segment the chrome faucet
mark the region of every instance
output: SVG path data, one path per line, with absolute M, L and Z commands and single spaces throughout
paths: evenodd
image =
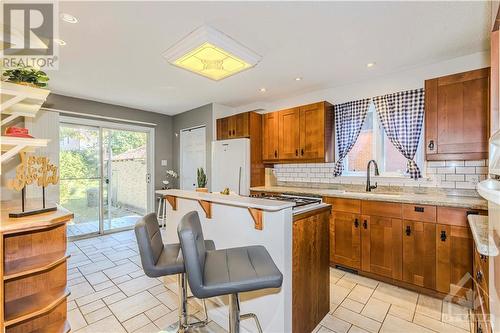
M 377 187 L 377 182 L 375 182 L 375 185 L 371 185 L 370 180 L 370 167 L 372 163 L 374 164 L 375 168 L 375 175 L 378 176 L 379 176 L 379 172 L 377 162 L 374 160 L 370 160 L 367 165 L 367 175 L 366 190 L 367 192 L 371 192 L 372 189 L 376 189 Z

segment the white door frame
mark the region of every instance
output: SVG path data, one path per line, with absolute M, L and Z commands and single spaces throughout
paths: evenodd
M 205 159 L 204 157 L 203 167 L 205 172 L 207 171 L 206 166 L 207 153 L 206 148 L 207 144 L 206 143 L 206 125 L 197 125 L 199 126 L 195 126 L 187 128 L 181 129 L 179 135 L 179 140 L 180 138 L 179 145 L 179 186 L 182 190 L 184 184 L 183 183 L 183 177 L 181 176 L 183 168 L 183 160 L 182 156 L 183 152 L 183 133 L 185 133 L 190 131 L 199 129 L 204 128 L 205 132 L 205 138 L 204 142 L 205 150 L 204 148 L 205 154 Z
M 64 116 L 60 116 L 59 121 L 61 123 L 66 123 L 78 125 L 85 125 L 99 128 L 100 142 L 100 205 L 100 220 L 104 222 L 103 201 L 103 190 L 104 162 L 104 153 L 102 149 L 102 130 L 103 128 L 135 131 L 147 133 L 148 140 L 147 143 L 147 163 L 148 169 L 147 171 L 150 175 L 150 181 L 147 185 L 148 196 L 147 205 L 147 211 L 152 213 L 155 209 L 155 153 L 154 155 L 155 147 L 155 128 L 143 126 L 120 123 L 112 122 L 103 120 L 99 120 L 84 118 Z M 100 234 L 104 234 L 103 225 L 103 223 L 100 223 Z M 120 231 L 123 229 L 107 230 L 106 232 Z

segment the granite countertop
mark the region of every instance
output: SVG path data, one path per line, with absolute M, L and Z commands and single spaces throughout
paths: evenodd
M 355 192 L 332 189 L 313 188 L 301 187 L 275 186 L 260 186 L 251 188 L 252 191 L 260 191 L 282 193 L 300 195 L 327 196 L 332 197 L 391 202 L 406 203 L 421 204 L 462 208 L 487 210 L 488 206 L 487 201 L 479 197 L 459 196 L 454 196 L 441 194 L 427 193 L 423 194 L 409 193 L 382 193 L 375 191 L 369 193 L 365 192 Z
M 497 256 L 499 253 L 498 249 L 493 239 L 489 234 L 488 225 L 488 216 L 474 215 L 468 215 L 468 220 L 477 250 L 480 254 L 488 256 Z
M 260 209 L 266 211 L 277 211 L 293 207 L 296 203 L 291 202 L 272 200 L 235 195 L 224 195 L 217 193 L 210 193 L 173 189 L 168 190 L 157 190 L 156 193 L 163 196 L 172 196 L 186 199 L 206 201 L 219 204 L 239 207 Z

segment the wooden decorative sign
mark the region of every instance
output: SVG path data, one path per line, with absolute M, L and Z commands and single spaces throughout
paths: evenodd
M 7 187 L 12 190 L 21 191 L 22 207 L 22 212 L 10 213 L 8 217 L 22 217 L 56 210 L 58 208 L 54 207 L 46 208 L 45 195 L 45 188 L 50 184 L 57 185 L 59 178 L 58 173 L 58 169 L 55 165 L 51 164 L 48 158 L 43 156 L 29 156 L 23 151 L 20 155 L 21 163 L 16 168 L 16 177 L 7 181 Z M 35 210 L 25 211 L 25 193 L 26 185 L 35 184 L 40 187 L 42 187 L 43 208 Z

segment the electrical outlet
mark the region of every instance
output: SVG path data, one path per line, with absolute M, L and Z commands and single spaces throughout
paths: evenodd
M 166 167 L 167 165 L 167 160 L 161 160 L 161 165 L 162 167 Z

